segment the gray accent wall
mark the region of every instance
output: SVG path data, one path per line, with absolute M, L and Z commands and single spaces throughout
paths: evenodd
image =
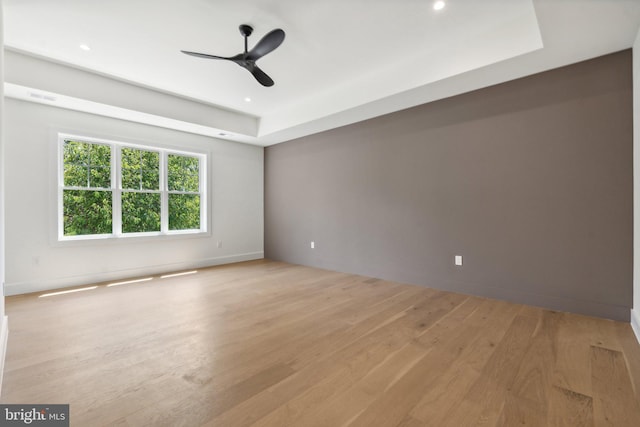
M 633 297 L 633 170 L 632 65 L 630 49 L 613 54 L 265 148 L 265 254 L 267 258 L 550 308 L 628 321 Z M 463 266 L 454 266 L 454 255 L 463 255 Z

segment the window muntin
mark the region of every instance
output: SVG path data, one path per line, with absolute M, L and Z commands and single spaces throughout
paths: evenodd
M 63 148 L 64 178 L 64 183 L 65 187 L 85 188 L 96 188 L 107 189 L 111 187 L 111 147 L 107 145 L 101 144 L 70 140 L 65 140 Z
M 198 157 L 173 154 L 168 154 L 168 187 L 169 191 L 178 192 L 186 192 L 197 193 L 199 190 L 199 161 Z
M 206 232 L 205 209 L 205 154 L 185 152 L 60 135 L 59 222 L 59 240 L 66 240 L 143 235 L 156 235 Z

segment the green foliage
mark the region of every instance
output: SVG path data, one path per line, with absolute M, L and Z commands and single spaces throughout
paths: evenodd
M 100 144 L 96 144 L 74 141 L 65 141 L 63 152 L 64 162 L 64 185 L 68 187 L 107 188 L 111 187 L 111 170 L 110 166 L 111 158 L 111 150 L 109 146 Z
M 184 194 L 169 194 L 169 230 L 181 230 L 200 229 L 200 195 Z
M 161 200 L 160 193 L 145 193 L 123 192 L 121 197 L 122 207 L 122 229 L 123 233 L 138 232 L 155 232 L 160 231 L 161 227 L 161 219 L 160 215 L 161 207 Z
M 196 193 L 199 191 L 199 159 L 195 157 L 176 155 L 170 154 L 168 157 L 168 191 L 173 192 Z M 169 208 L 169 230 L 179 230 L 200 229 L 200 197 L 196 194 L 180 194 L 170 193 L 168 202 Z
M 172 155 L 168 155 L 168 191 L 193 192 L 199 192 L 199 159 L 196 157 L 183 156 L 170 154 Z
M 64 186 L 75 188 L 63 190 L 64 236 L 103 234 L 112 234 L 112 216 L 111 149 L 109 145 L 66 140 L 63 149 Z M 160 187 L 160 152 L 127 147 L 122 147 L 120 152 L 121 164 L 121 199 L 122 233 L 147 232 L 161 232 L 161 217 L 162 195 Z M 200 228 L 199 163 L 198 157 L 169 154 L 167 158 L 168 218 L 169 230 L 188 230 Z M 106 191 L 97 191 L 93 189 L 106 189 Z
M 65 141 L 63 149 L 64 169 L 64 185 L 68 187 L 80 187 L 87 188 L 87 190 L 63 190 L 64 236 L 95 234 L 112 234 L 112 194 L 108 191 L 98 191 L 88 190 L 92 188 L 111 188 L 111 150 L 109 146 L 100 144 L 94 144 L 76 141 Z
M 130 148 L 122 148 L 121 155 L 121 165 L 122 189 L 141 190 L 159 190 L 160 164 L 160 152 L 142 150 Z
M 64 219 L 64 235 L 68 236 L 98 234 L 108 234 L 112 233 L 112 194 L 108 191 L 78 190 L 63 190 Z

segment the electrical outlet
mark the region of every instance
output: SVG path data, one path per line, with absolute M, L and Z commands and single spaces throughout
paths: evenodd
M 458 266 L 462 266 L 463 264 L 463 257 L 460 255 L 456 255 L 455 258 L 455 265 Z
M 313 249 L 315 248 L 315 243 L 316 242 L 312 241 L 310 243 L 310 248 Z
M 217 243 L 217 248 L 221 248 L 222 246 L 222 241 L 218 240 Z

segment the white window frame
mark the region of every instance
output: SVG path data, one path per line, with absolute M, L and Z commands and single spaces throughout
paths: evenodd
M 207 154 L 199 152 L 174 149 L 81 136 L 64 133 L 58 133 L 57 184 L 58 189 L 57 202 L 58 219 L 57 224 L 58 241 L 94 240 L 99 239 L 117 239 L 124 238 L 206 234 L 208 229 L 207 200 L 207 167 L 208 163 Z M 111 187 L 107 189 L 97 189 L 101 191 L 110 191 L 112 195 L 112 234 L 100 234 L 69 236 L 64 236 L 64 217 L 63 194 L 64 190 L 86 190 L 86 187 L 64 187 L 64 143 L 68 140 L 111 146 Z M 121 148 L 130 148 L 156 152 L 160 153 L 160 175 L 159 179 L 161 199 L 161 230 L 152 232 L 122 233 L 122 224 L 121 199 L 123 190 L 121 179 Z M 168 198 L 170 193 L 187 194 L 198 194 L 200 198 L 200 228 L 185 230 L 169 230 Z M 199 158 L 199 192 L 177 192 L 168 190 L 168 154 Z M 133 191 L 127 189 L 123 191 Z

